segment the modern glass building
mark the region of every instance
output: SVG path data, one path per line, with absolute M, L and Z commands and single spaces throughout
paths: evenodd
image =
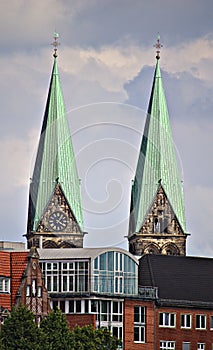
M 110 329 L 112 334 L 122 339 L 123 338 L 124 300 L 125 297 L 138 295 L 138 261 L 131 253 L 119 248 L 78 248 L 74 249 L 38 249 L 40 257 L 40 264 L 44 277 L 46 287 L 48 291 L 53 309 L 57 307 L 61 309 L 63 313 L 78 316 L 93 315 L 96 323 L 96 327 L 106 327 Z

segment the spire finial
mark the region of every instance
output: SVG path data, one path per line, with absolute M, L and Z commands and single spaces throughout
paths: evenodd
M 54 38 L 54 42 L 52 44 L 54 48 L 54 52 L 53 57 L 55 57 L 55 59 L 58 55 L 57 54 L 57 47 L 61 44 L 58 42 L 59 34 L 56 32 L 55 31 L 53 38 Z
M 160 58 L 160 50 L 162 46 L 163 48 L 163 45 L 161 45 L 160 40 L 160 35 L 157 36 L 157 41 L 155 45 L 153 46 L 157 49 L 156 52 L 156 59 L 159 60 Z

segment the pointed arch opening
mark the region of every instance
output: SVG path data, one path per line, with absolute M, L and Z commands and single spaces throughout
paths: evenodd
M 156 244 L 152 243 L 150 244 L 148 244 L 144 249 L 144 254 L 151 254 L 156 255 L 160 254 L 160 252 L 159 248 Z
M 172 243 L 168 243 L 166 244 L 162 247 L 161 252 L 162 254 L 167 255 L 179 256 L 180 254 L 179 248 L 177 247 L 178 246 Z

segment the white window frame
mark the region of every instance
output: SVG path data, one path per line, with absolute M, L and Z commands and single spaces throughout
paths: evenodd
M 197 350 L 205 350 L 205 343 L 197 343 Z
M 137 305 L 135 305 L 134 310 L 134 316 L 135 318 L 135 308 L 139 308 L 139 314 L 138 312 L 139 318 L 139 319 L 137 322 L 134 317 L 134 341 L 136 343 L 145 343 L 146 339 L 145 340 L 146 322 L 146 310 L 145 306 Z M 139 331 L 139 339 L 137 340 L 135 340 L 135 330 L 138 329 Z
M 161 340 L 160 343 L 160 350 L 175 350 L 175 341 L 171 341 L 171 340 L 169 341 L 165 340 Z
M 86 260 L 60 261 L 55 262 L 51 261 L 45 261 L 41 263 L 43 273 L 45 277 L 45 285 L 49 292 L 54 293 L 62 292 L 67 293 L 65 292 L 76 293 L 89 292 L 89 261 L 87 258 Z M 60 285 L 58 284 L 61 280 Z
M 181 314 L 181 328 L 187 329 L 191 329 L 192 325 L 192 315 L 190 314 Z M 190 326 L 187 325 L 188 321 L 189 321 L 190 325 Z M 183 321 L 183 326 L 182 323 L 182 319 Z M 189 317 L 189 320 L 187 320 L 188 319 Z
M 195 328 L 198 330 L 206 330 L 206 315 L 202 314 L 196 314 L 195 323 L 196 321 Z M 201 326 L 203 322 L 202 323 L 202 318 L 204 319 L 204 323 L 205 323 L 204 327 L 201 327 Z M 197 327 L 197 321 L 199 317 L 199 327 Z
M 159 327 L 164 327 L 175 328 L 176 326 L 176 314 L 174 313 L 164 312 L 160 312 L 159 315 Z M 172 324 L 172 317 L 174 317 L 174 324 Z M 160 323 L 161 321 L 161 314 L 162 316 L 162 324 Z M 168 317 L 168 321 L 167 319 Z
M 10 278 L 6 277 L 0 277 L 0 293 L 10 293 Z

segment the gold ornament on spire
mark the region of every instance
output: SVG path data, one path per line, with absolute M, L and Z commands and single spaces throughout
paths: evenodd
M 55 32 L 53 37 L 54 39 L 53 43 L 50 45 L 53 45 L 54 49 L 54 52 L 53 57 L 57 58 L 55 57 L 59 56 L 57 54 L 57 47 L 61 44 L 58 42 L 59 34 L 56 32 Z
M 153 46 L 157 49 L 156 52 L 156 59 L 159 60 L 160 58 L 160 50 L 163 46 L 162 44 L 161 46 L 160 39 L 160 35 L 158 35 L 156 44 Z

